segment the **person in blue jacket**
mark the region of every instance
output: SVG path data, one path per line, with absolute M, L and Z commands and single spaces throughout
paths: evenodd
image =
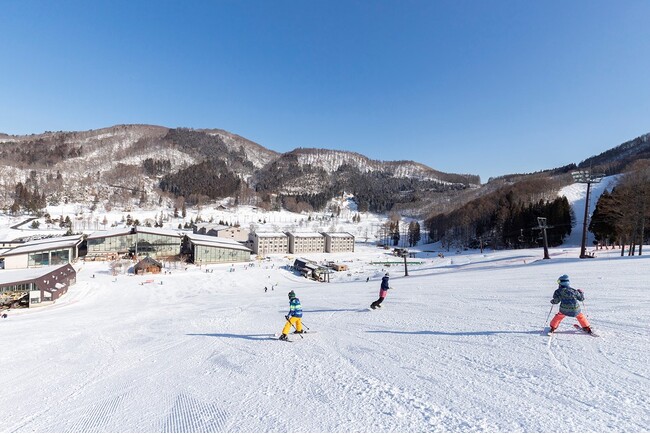
M 375 301 L 371 304 L 371 309 L 381 308 L 381 304 L 384 300 L 387 295 L 388 289 L 390 289 L 389 286 L 389 273 L 387 272 L 383 278 L 380 287 L 379 299 Z
M 293 324 L 296 330 L 293 332 L 299 334 L 303 332 L 303 329 L 301 320 L 303 312 L 302 311 L 302 307 L 300 301 L 296 296 L 295 292 L 293 290 L 288 293 L 288 295 L 290 302 L 290 309 L 289 313 L 285 317 L 287 321 L 285 325 L 279 338 L 281 340 L 288 340 L 287 336 Z
M 586 317 L 581 311 L 580 302 L 584 300 L 584 292 L 580 289 L 575 289 L 571 287 L 568 275 L 561 275 L 558 280 L 559 287 L 554 292 L 551 304 L 560 304 L 559 311 L 554 317 L 550 324 L 550 333 L 554 332 L 559 326 L 561 322 L 566 316 L 575 317 L 585 332 L 591 334 L 592 332 L 589 322 Z

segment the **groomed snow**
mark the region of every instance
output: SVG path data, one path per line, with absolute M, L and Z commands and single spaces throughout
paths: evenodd
M 251 266 L 240 264 L 198 268 L 171 269 L 171 274 L 112 277 L 106 263 L 78 263 L 78 282 L 53 306 L 9 312 L 9 317 L 0 321 L 3 350 L 0 354 L 0 432 L 328 432 L 647 432 L 650 428 L 650 291 L 650 256 L 620 257 L 620 251 L 598 251 L 598 258 L 578 260 L 579 248 L 551 249 L 551 260 L 542 260 L 542 250 L 448 252 L 440 259 L 435 252 L 421 252 L 405 278 L 402 265 L 383 266 L 374 262 L 399 260 L 380 248 L 358 245 L 355 254 L 309 255 L 315 260 L 349 261 L 350 272 L 333 273 L 331 283 L 313 283 L 284 268 L 291 260 L 279 255 Z M 601 337 L 595 338 L 574 330 L 568 317 L 552 341 L 542 334 L 558 275 L 569 274 L 573 286 L 586 290 L 585 312 Z M 304 322 L 315 334 L 291 337 L 292 343 L 276 341 L 288 310 L 287 291 L 295 290 L 304 308 Z M 379 281 L 385 270 L 390 270 L 392 287 L 382 310 L 371 311 L 366 308 L 378 295 Z

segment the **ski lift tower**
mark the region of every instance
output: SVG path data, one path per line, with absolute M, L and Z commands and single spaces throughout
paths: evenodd
M 548 248 L 548 242 L 546 229 L 553 228 L 553 226 L 548 226 L 547 223 L 547 218 L 543 217 L 537 217 L 538 222 L 538 226 L 536 229 L 542 230 L 544 249 L 544 255 L 543 259 L 550 259 Z
M 587 189 L 585 203 L 585 208 L 583 224 L 583 229 L 581 245 L 580 258 L 589 258 L 586 254 L 586 241 L 587 223 L 589 207 L 590 193 L 590 188 L 591 184 L 600 182 L 604 176 L 604 174 L 592 174 L 591 171 L 582 170 L 571 173 L 575 182 L 578 183 L 583 183 L 587 184 Z

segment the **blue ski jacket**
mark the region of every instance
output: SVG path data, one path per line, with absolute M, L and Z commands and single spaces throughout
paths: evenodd
M 568 316 L 574 317 L 580 314 L 581 310 L 579 301 L 584 301 L 584 296 L 582 292 L 569 286 L 561 286 L 555 290 L 551 304 L 560 304 L 559 312 Z
M 290 301 L 290 310 L 288 316 L 290 317 L 294 317 L 301 318 L 303 313 L 300 301 L 298 298 L 292 298 Z
M 389 289 L 389 276 L 383 276 L 381 284 L 380 289 L 386 291 Z

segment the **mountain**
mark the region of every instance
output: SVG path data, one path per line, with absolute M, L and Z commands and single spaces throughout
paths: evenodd
M 624 172 L 632 164 L 640 160 L 646 159 L 650 159 L 650 133 L 649 133 L 626 142 L 616 147 L 602 153 L 596 156 L 591 157 L 581 162 L 578 166 L 579 169 L 590 169 L 601 172 L 607 175 L 612 175 Z
M 172 206 L 180 201 L 192 205 L 230 197 L 237 201 L 269 207 L 282 206 L 287 197 L 313 208 L 320 208 L 328 199 L 345 191 L 352 192 L 360 197 L 366 209 L 383 212 L 408 207 L 415 213 L 440 199 L 446 202 L 459 191 L 478 188 L 481 180 L 475 175 L 447 174 L 412 161 L 387 162 L 372 160 L 358 153 L 317 149 L 299 149 L 286 153 L 278 153 L 238 135 L 219 129 L 203 129 L 171 128 L 148 125 L 120 125 L 112 127 L 81 132 L 48 132 L 23 136 L 0 135 L 0 174 L 3 181 L 0 192 L 0 202 L 3 208 L 36 210 L 44 201 L 52 204 L 63 201 L 127 207 L 166 203 Z

